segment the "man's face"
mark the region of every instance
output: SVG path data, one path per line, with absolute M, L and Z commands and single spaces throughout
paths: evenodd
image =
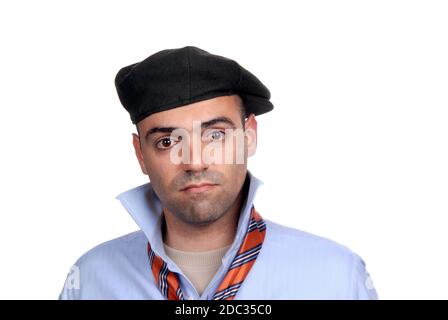
M 240 99 L 238 95 L 219 97 L 153 114 L 138 123 L 140 136 L 133 135 L 134 148 L 143 173 L 149 176 L 152 186 L 163 206 L 179 219 L 186 223 L 198 225 L 210 223 L 217 220 L 225 214 L 235 202 L 245 180 L 247 169 L 247 158 L 256 152 L 256 120 L 252 113 L 243 124 L 241 118 Z M 187 188 L 189 185 L 209 184 L 203 186 Z M 179 159 L 178 155 L 182 156 L 183 161 L 179 163 Z

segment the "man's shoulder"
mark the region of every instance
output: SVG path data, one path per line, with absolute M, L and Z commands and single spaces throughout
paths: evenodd
M 102 243 L 85 252 L 75 263 L 71 268 L 66 280 L 62 291 L 59 297 L 61 299 L 115 299 L 120 291 L 126 292 L 127 289 L 123 289 L 122 284 L 125 282 L 127 287 L 132 288 L 135 272 L 142 272 L 147 265 L 146 237 L 142 231 L 136 231 Z M 120 279 L 119 283 L 115 279 Z
M 321 236 L 291 227 L 286 226 L 266 219 L 267 231 L 267 237 L 269 246 L 281 255 L 287 254 L 288 258 L 294 258 L 301 259 L 305 257 L 309 261 L 314 259 L 320 261 L 328 261 L 345 263 L 349 264 L 360 257 L 346 246 L 337 242 Z
M 111 263 L 110 259 L 116 260 L 119 259 L 124 259 L 140 254 L 145 253 L 144 249 L 146 248 L 145 244 L 147 240 L 142 230 L 138 230 L 116 238 L 107 241 L 97 245 L 86 252 L 81 256 L 75 264 L 86 266 L 99 263 Z
M 358 255 L 346 246 L 324 237 L 266 220 L 266 237 L 259 255 L 260 262 L 258 266 L 257 281 L 261 279 L 272 292 L 272 297 L 287 299 L 373 299 L 377 298 L 376 292 L 373 288 L 369 275 L 365 268 L 365 263 Z

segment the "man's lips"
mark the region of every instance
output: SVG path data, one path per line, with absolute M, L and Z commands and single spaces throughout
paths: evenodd
M 198 184 L 192 184 L 181 190 L 182 191 L 193 193 L 203 192 L 211 189 L 216 186 L 216 184 L 208 183 L 202 183 Z

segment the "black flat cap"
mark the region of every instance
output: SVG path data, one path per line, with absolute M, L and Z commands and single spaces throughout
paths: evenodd
M 161 50 L 140 62 L 121 68 L 115 77 L 115 84 L 121 103 L 130 114 L 131 120 L 135 124 L 154 113 L 163 111 L 220 96 L 238 94 L 243 100 L 246 110 L 246 115 L 252 113 L 259 115 L 273 110 L 273 104 L 269 101 L 270 93 L 260 80 L 233 60 L 221 56 L 215 55 L 194 46 L 187 46 L 182 48 Z

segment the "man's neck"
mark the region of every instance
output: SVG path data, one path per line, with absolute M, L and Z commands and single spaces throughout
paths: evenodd
M 247 183 L 245 183 L 237 198 L 231 208 L 219 219 L 207 225 L 193 225 L 185 223 L 171 216 L 167 221 L 165 213 L 163 219 L 162 230 L 163 238 L 166 245 L 177 250 L 188 251 L 209 251 L 231 245 L 234 240 L 243 201 L 248 192 Z

